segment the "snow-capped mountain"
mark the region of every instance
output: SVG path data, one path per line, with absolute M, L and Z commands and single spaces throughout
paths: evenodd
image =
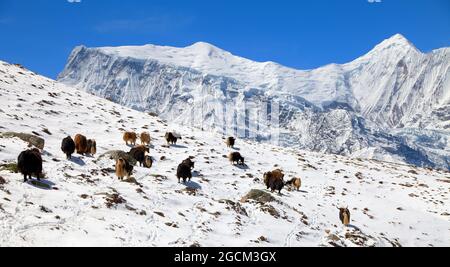
M 164 121 L 149 114 L 130 109 L 38 75 L 23 68 L 0 61 L 0 94 L 3 104 L 0 108 L 0 225 L 0 246 L 244 246 L 449 246 L 450 202 L 450 172 L 370 160 L 355 159 L 334 155 L 316 153 L 238 139 L 235 149 L 227 149 L 222 135 Z M 136 167 L 132 179 L 123 183 L 114 176 L 114 161 L 104 153 L 120 150 L 129 151 L 122 137 L 124 131 L 151 132 L 152 140 L 150 154 L 155 160 L 151 169 Z M 42 153 L 46 188 L 38 187 L 31 182 L 23 183 L 22 175 L 14 172 L 18 154 L 28 148 L 28 143 L 4 132 L 31 134 L 46 141 Z M 94 157 L 75 155 L 69 162 L 60 148 L 62 139 L 79 133 L 97 140 L 97 153 Z M 287 181 L 295 176 L 303 179 L 300 191 L 283 190 L 281 195 L 268 191 L 262 183 L 263 173 L 278 168 L 284 169 Z M 193 180 L 186 184 L 179 184 L 175 175 L 178 164 L 189 156 L 194 157 L 195 167 Z M 330 111 L 322 125 L 341 132 L 337 121 L 349 121 L 353 124 L 364 124 L 353 120 L 348 112 L 337 109 Z M 246 166 L 232 166 L 226 158 L 227 153 L 238 151 L 245 157 Z M 164 139 L 165 131 L 176 131 L 184 137 L 176 146 L 168 147 Z M 342 226 L 337 208 L 347 206 L 351 212 L 351 226 Z M 318 117 L 314 107 L 304 104 L 303 108 Z M 344 132 L 352 127 L 342 125 L 342 135 L 358 134 Z M 418 133 L 404 131 L 405 140 Z
M 163 118 L 179 123 L 192 125 L 193 121 L 201 122 L 201 128 L 213 128 L 221 132 L 224 127 L 217 126 L 218 111 L 226 110 L 227 103 L 244 103 L 248 106 L 259 101 L 277 102 L 280 106 L 281 145 L 345 155 L 355 155 L 384 160 L 402 161 L 423 166 L 450 168 L 450 145 L 449 141 L 450 113 L 450 49 L 446 48 L 433 51 L 427 54 L 421 52 L 403 36 L 396 35 L 384 41 L 367 54 L 347 64 L 333 64 L 313 70 L 303 71 L 285 67 L 272 62 L 259 63 L 239 57 L 207 43 L 198 43 L 185 48 L 164 47 L 158 46 L 89 48 L 81 46 L 74 49 L 63 72 L 59 76 L 58 80 L 63 83 L 95 94 L 134 109 L 156 113 Z M 403 128 L 410 133 L 419 131 L 422 138 L 415 138 L 415 142 L 409 142 L 405 135 L 397 135 Z M 246 112 L 236 113 L 244 121 L 251 121 Z M 428 140 L 437 138 L 439 142 L 430 147 Z M 247 129 L 240 130 L 244 137 L 249 137 Z

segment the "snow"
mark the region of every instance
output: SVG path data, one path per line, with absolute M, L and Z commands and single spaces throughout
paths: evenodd
M 364 115 L 376 116 L 379 111 L 374 109 L 378 108 L 379 103 L 388 104 L 386 97 L 390 97 L 395 93 L 387 94 L 390 88 L 404 85 L 400 84 L 392 84 L 392 68 L 397 66 L 400 61 L 406 60 L 405 65 L 411 68 L 409 73 L 413 75 L 402 91 L 402 96 L 391 106 L 401 105 L 410 100 L 411 89 L 421 78 L 423 67 L 433 61 L 430 65 L 440 68 L 439 73 L 433 74 L 433 80 L 428 81 L 424 84 L 426 96 L 431 96 L 441 104 L 450 102 L 448 97 L 436 98 L 436 91 L 426 92 L 436 88 L 435 84 L 442 75 L 447 76 L 450 61 L 448 51 L 444 49 L 442 54 L 433 51 L 429 54 L 423 54 L 408 40 L 399 33 L 385 40 L 365 55 L 349 63 L 340 65 L 332 64 L 316 69 L 304 71 L 286 67 L 273 62 L 255 62 L 232 54 L 208 43 L 200 42 L 184 48 L 151 45 L 137 46 L 91 48 L 81 47 L 76 48 L 72 54 L 74 57 L 83 49 L 104 54 L 116 59 L 123 58 L 129 58 L 144 61 L 156 61 L 160 63 L 192 69 L 208 75 L 224 76 L 237 80 L 250 87 L 264 88 L 269 91 L 279 93 L 286 93 L 302 97 L 314 104 L 320 106 L 335 101 L 348 103 L 355 108 L 359 107 Z M 60 77 L 63 82 L 71 83 L 65 76 L 64 71 Z M 396 126 L 400 123 L 394 120 L 389 126 Z M 388 116 L 392 116 L 392 110 L 386 110 Z M 423 104 L 422 108 L 429 106 L 428 102 Z M 447 83 L 445 93 L 450 89 Z M 384 122 L 381 118 L 376 122 Z M 89 87 L 82 84 L 83 88 Z
M 397 164 L 309 152 L 301 150 L 284 148 L 238 139 L 236 149 L 246 158 L 247 168 L 233 167 L 223 156 L 233 150 L 226 148 L 221 135 L 171 123 L 167 123 L 156 117 L 121 106 L 6 63 L 0 62 L 0 95 L 4 104 L 0 109 L 0 132 L 10 131 L 40 134 L 47 141 L 43 153 L 45 175 L 53 190 L 44 190 L 22 182 L 23 176 L 4 170 L 0 170 L 0 176 L 8 182 L 0 187 L 0 246 L 189 246 L 194 244 L 204 246 L 393 246 L 450 246 L 450 224 L 450 173 Z M 120 181 L 105 169 L 114 167 L 114 161 L 99 156 L 110 150 L 129 150 L 122 140 L 122 132 L 126 131 L 149 131 L 153 139 L 150 155 L 156 160 L 152 169 L 137 168 L 133 176 L 141 186 Z M 288 178 L 301 177 L 304 182 L 300 192 L 283 190 L 281 195 L 271 194 L 277 200 L 264 206 L 254 202 L 239 203 L 252 188 L 266 191 L 261 181 L 263 173 L 281 167 Z M 67 161 L 60 149 L 60 141 L 68 135 L 74 136 L 78 132 L 97 140 L 98 154 L 93 158 L 76 155 L 73 161 Z M 18 139 L 0 139 L 0 164 L 15 162 L 18 154 L 28 146 Z M 178 184 L 175 175 L 176 165 L 189 156 L 195 156 L 196 165 L 194 179 L 186 185 Z M 352 215 L 352 225 L 348 227 L 341 226 L 337 209 L 341 206 L 348 206 Z M 177 146 L 167 148 L 163 137 L 166 131 L 175 131 L 184 137 Z M 106 207 L 107 194 L 118 194 L 127 202 Z M 45 134 L 42 129 L 48 129 L 52 135 Z M 267 238 L 267 242 L 257 240 L 261 237 Z
M 63 72 L 59 76 L 58 81 L 136 110 L 156 113 L 162 118 L 180 124 L 192 126 L 193 121 L 202 123 L 201 127 L 215 125 L 213 118 L 217 118 L 219 110 L 224 110 L 228 102 L 254 105 L 262 99 L 279 102 L 284 112 L 280 118 L 283 128 L 282 146 L 349 156 L 363 155 L 371 159 L 392 160 L 396 162 L 412 163 L 419 166 L 450 169 L 449 149 L 431 149 L 426 145 L 420 143 L 420 136 L 431 134 L 428 138 L 433 138 L 437 133 L 441 140 L 449 140 L 450 84 L 450 49 L 444 48 L 425 53 L 420 51 L 402 35 L 396 35 L 385 40 L 365 55 L 345 64 L 331 64 L 314 70 L 296 70 L 271 62 L 255 62 L 232 54 L 210 44 L 200 42 L 184 48 L 151 45 L 139 46 L 90 48 L 81 46 L 74 49 Z M 406 139 L 417 139 L 419 143 L 409 142 L 397 133 L 402 129 L 413 129 L 417 136 Z M 219 132 L 221 128 L 212 129 Z
M 325 101 L 332 101 L 345 95 L 345 92 L 341 92 L 336 90 L 333 85 L 333 80 L 325 77 L 328 73 L 321 70 L 312 72 L 308 71 L 300 71 L 282 66 L 272 62 L 256 62 L 240 57 L 234 55 L 210 44 L 200 42 L 184 48 L 151 45 L 139 46 L 91 48 L 82 47 L 75 50 L 72 54 L 76 54 L 79 49 L 83 49 L 104 54 L 116 59 L 123 58 L 129 58 L 144 61 L 158 61 L 159 63 L 193 69 L 207 75 L 225 76 L 242 82 L 248 86 L 264 88 L 279 88 L 281 92 L 288 92 L 303 96 L 313 103 L 321 104 Z M 322 80 L 324 85 L 323 89 L 319 92 L 312 92 L 308 83 L 312 80 Z M 64 79 L 63 74 L 60 78 Z

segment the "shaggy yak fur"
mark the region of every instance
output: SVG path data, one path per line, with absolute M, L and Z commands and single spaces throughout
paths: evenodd
M 351 223 L 350 222 L 351 217 L 350 212 L 348 208 L 339 208 L 340 213 L 339 214 L 340 219 L 342 223 L 346 226 L 347 226 Z
M 152 157 L 147 155 L 148 156 L 145 156 L 143 165 L 144 165 L 145 168 L 149 168 L 150 169 L 153 165 L 153 161 Z
M 267 185 L 268 190 L 270 188 L 272 191 L 272 193 L 276 191 L 278 191 L 279 194 L 281 194 L 281 191 L 284 187 L 285 186 L 284 181 L 277 179 L 270 179 Z
M 97 152 L 97 148 L 96 141 L 91 139 L 90 138 L 87 142 L 87 149 L 86 154 L 91 154 L 89 155 L 94 156 Z
M 43 166 L 42 168 L 43 163 L 41 155 L 39 150 L 37 149 L 30 149 L 32 150 L 27 150 L 22 152 L 18 157 L 18 169 L 24 176 L 24 182 L 27 182 L 27 176 L 30 180 L 33 173 L 37 178 L 40 182 L 40 175 L 42 172 Z
M 178 167 L 177 172 L 177 176 L 179 184 L 182 177 L 184 183 L 186 183 L 186 181 L 188 178 L 190 182 L 192 178 L 191 166 L 189 164 L 181 163 Z
M 229 161 L 233 164 L 244 165 L 245 163 L 245 159 L 241 155 L 239 152 L 232 152 L 234 153 L 230 153 L 228 157 Z
M 144 145 L 150 145 L 151 141 L 151 138 L 149 133 L 147 132 L 143 132 L 143 134 L 142 132 L 140 136 L 141 144 Z
M 295 188 L 296 188 L 297 191 L 299 191 L 302 184 L 302 182 L 300 178 L 294 178 L 292 179 L 285 184 L 291 186 Z
M 194 169 L 195 167 L 195 162 L 193 162 L 191 158 L 188 158 L 182 162 L 182 164 L 186 164 L 186 165 L 190 166 L 191 169 Z
M 275 170 L 271 172 L 268 172 L 264 174 L 264 183 L 267 184 L 270 178 L 271 179 L 275 179 L 284 180 L 284 173 L 279 169 Z
M 116 169 L 116 174 L 119 179 L 119 180 L 123 180 L 124 177 L 126 177 L 129 179 L 133 171 L 133 166 L 126 160 L 122 158 L 119 158 L 116 162 L 115 171 Z
M 142 145 L 138 146 L 136 146 L 131 150 L 135 149 L 133 150 L 138 150 L 148 153 L 150 153 L 150 148 L 146 146 Z
M 66 154 L 68 160 L 70 160 L 72 155 L 75 151 L 75 143 L 71 137 L 69 136 L 62 140 L 61 149 L 62 150 L 64 154 Z
M 271 189 L 273 191 L 271 192 L 278 191 L 280 195 L 281 193 L 282 188 L 283 189 L 285 185 L 284 180 L 284 173 L 280 170 L 278 169 L 271 172 L 268 172 L 264 174 L 264 182 L 267 187 L 267 189 Z
M 178 139 L 182 139 L 183 138 L 179 135 L 171 132 L 167 132 L 169 133 L 166 133 L 165 138 L 169 146 L 171 143 L 172 145 L 177 143 Z
M 125 134 L 124 132 L 123 139 L 126 143 L 126 145 L 129 145 L 130 144 L 134 146 L 136 145 L 137 135 L 136 133 L 132 132 L 126 132 Z
M 139 162 L 141 167 L 144 165 L 145 165 L 146 157 L 146 152 L 149 152 L 149 148 L 148 148 L 144 146 L 137 146 L 139 147 L 132 148 L 129 153 L 129 155 L 133 158 L 138 162 Z
M 228 137 L 226 140 L 227 147 L 230 148 L 234 148 L 236 139 L 233 137 Z
M 78 134 L 75 136 L 74 143 L 75 141 L 75 146 L 77 154 L 83 155 L 84 154 L 88 152 L 88 142 L 86 137 L 80 134 Z

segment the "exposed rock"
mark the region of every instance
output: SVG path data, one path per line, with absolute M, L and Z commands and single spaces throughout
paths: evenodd
M 241 202 L 244 203 L 250 201 L 248 200 L 253 200 L 260 203 L 266 203 L 274 201 L 275 199 L 272 195 L 266 192 L 260 190 L 254 189 L 241 199 Z
M 121 204 L 127 203 L 125 202 L 127 201 L 118 194 L 119 193 L 115 193 L 113 194 L 107 194 L 106 199 L 105 197 L 106 202 L 106 206 L 109 208 L 111 208 L 116 205 Z
M 17 163 L 6 163 L 8 164 L 4 164 L 0 165 L 0 170 L 6 170 L 13 173 L 17 173 L 19 172 L 18 168 Z
M 231 209 L 235 211 L 237 213 L 241 215 L 247 216 L 248 218 L 248 214 L 246 210 L 242 206 L 239 202 L 235 202 L 230 200 L 220 200 L 219 203 L 223 203 L 228 205 L 227 209 Z
M 28 143 L 30 147 L 33 146 L 41 150 L 43 150 L 45 146 L 45 140 L 35 135 L 23 133 L 9 132 L 5 132 L 7 133 L 0 133 L 0 138 L 18 138 L 22 140 L 23 141 Z
M 118 150 L 112 150 L 114 151 L 109 151 L 103 154 L 98 158 L 101 158 L 106 157 L 112 160 L 116 161 L 120 158 L 122 158 L 128 161 L 130 164 L 135 165 L 137 164 L 137 161 L 126 152 Z

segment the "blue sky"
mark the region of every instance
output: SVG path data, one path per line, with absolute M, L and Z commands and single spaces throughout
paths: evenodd
M 380 0 L 296 0 L 111 0 L 82 0 L 78 3 L 67 0 L 0 0 L 0 60 L 22 64 L 34 71 L 53 78 L 61 71 L 70 52 L 74 46 L 82 44 L 89 46 L 105 46 L 153 44 L 177 46 L 186 46 L 199 41 L 209 42 L 235 54 L 259 61 L 272 61 L 299 69 L 309 69 L 332 63 L 345 63 L 367 52 L 381 41 L 397 33 L 403 34 L 421 50 L 426 51 L 450 45 L 450 0 Z

